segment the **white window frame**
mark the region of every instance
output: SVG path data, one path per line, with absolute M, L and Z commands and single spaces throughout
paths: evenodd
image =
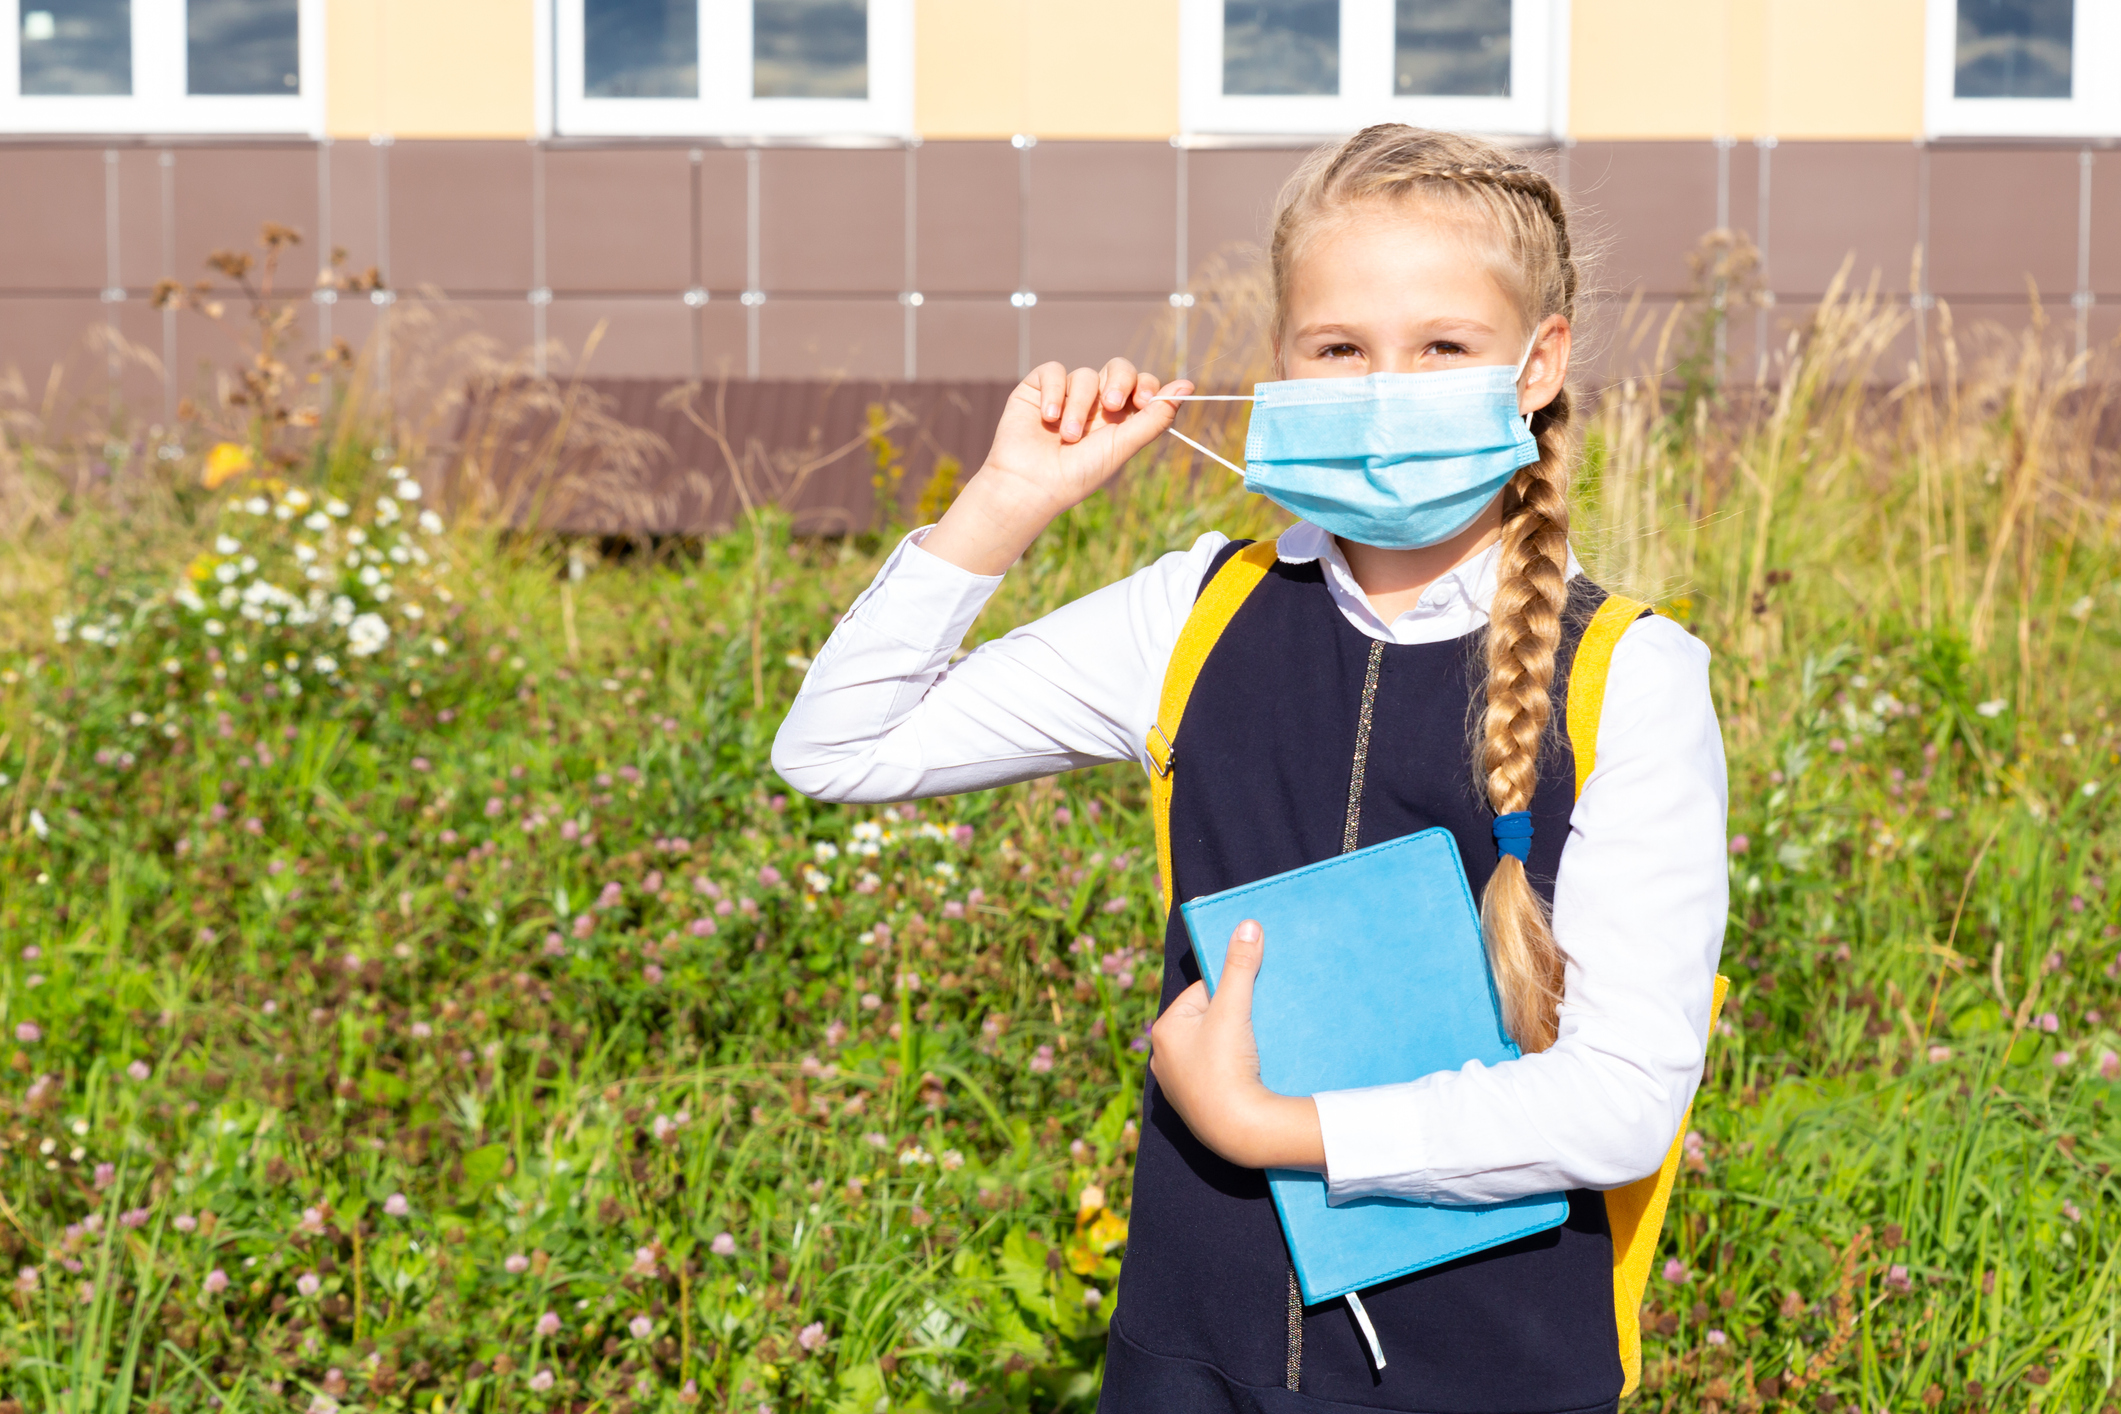
M 1187 134 L 1322 135 L 1349 132 L 1375 122 L 1398 121 L 1422 126 L 1513 136 L 1550 136 L 1563 131 L 1564 91 L 1555 56 L 1565 53 L 1567 0 L 1511 0 L 1511 93 L 1510 97 L 1398 96 L 1393 91 L 1396 42 L 1394 0 L 1341 0 L 1339 95 L 1226 96 L 1222 93 L 1224 0 L 1180 0 L 1180 123 Z
M 868 0 L 868 98 L 857 100 L 752 97 L 752 0 L 698 0 L 700 96 L 694 99 L 586 97 L 584 0 L 554 0 L 556 129 L 562 135 L 609 136 L 909 137 L 913 135 L 914 0 Z
M 1955 97 L 1958 0 L 1927 0 L 1925 59 L 1925 125 L 1930 136 L 2025 137 L 2084 137 L 2121 135 L 2121 0 L 2074 0 L 2075 29 L 2072 45 L 2072 98 L 2066 99 L 1987 98 L 1963 99 Z
M 0 0 L 0 132 L 27 134 L 294 134 L 316 137 L 324 134 L 325 0 L 298 0 L 299 91 L 285 95 L 188 95 L 186 0 L 131 0 L 132 94 L 123 96 L 23 95 L 20 91 L 22 10 L 39 8 L 38 0 Z

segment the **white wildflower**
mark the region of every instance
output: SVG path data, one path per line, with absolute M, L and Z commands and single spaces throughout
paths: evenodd
M 399 500 L 407 502 L 415 502 L 422 498 L 423 491 L 421 485 L 404 474 L 403 468 L 396 469 L 400 478 L 395 484 L 394 491 Z
M 238 554 L 241 549 L 241 543 L 234 538 L 225 534 L 217 536 L 214 546 L 215 553 L 222 556 L 232 556 Z
M 380 615 L 372 612 L 355 616 L 348 627 L 348 648 L 354 656 L 370 656 L 380 651 L 391 637 L 389 627 Z
M 306 509 L 311 505 L 311 498 L 306 491 L 299 488 L 293 488 L 288 491 L 284 498 L 284 503 L 291 508 L 298 511 Z
M 358 526 L 348 527 L 346 534 L 347 543 L 357 546 L 366 543 L 366 533 Z
M 365 587 L 375 587 L 381 580 L 381 575 L 374 566 L 365 566 L 357 577 L 359 582 Z
M 355 615 L 355 605 L 351 598 L 343 594 L 334 597 L 331 601 L 330 612 L 330 620 L 334 627 L 346 627 L 352 622 Z
M 224 584 L 231 584 L 240 576 L 240 570 L 234 562 L 223 562 L 214 569 L 215 579 Z
M 53 617 L 53 627 L 55 640 L 59 643 L 64 644 L 71 641 L 74 625 L 74 620 L 71 616 L 62 614 Z
M 210 636 L 220 636 L 224 631 L 224 625 L 217 619 L 208 619 L 204 626 L 205 632 Z
M 420 512 L 417 522 L 421 531 L 429 535 L 439 535 L 445 527 L 441 518 L 434 510 L 428 509 Z
M 839 853 L 838 846 L 830 842 L 821 841 L 814 845 L 814 856 L 817 862 L 821 864 L 830 862 L 838 857 Z
M 303 520 L 303 527 L 311 531 L 320 533 L 328 530 L 331 525 L 331 520 L 321 512 L 313 512 Z
M 293 548 L 293 552 L 298 562 L 307 565 L 315 561 L 317 554 L 315 548 L 305 542 L 297 542 Z
M 435 657 L 445 657 L 449 651 L 449 646 L 445 640 L 438 638 L 431 641 L 430 650 Z
M 204 612 L 205 602 L 189 584 L 182 584 L 173 596 L 175 602 L 190 612 L 197 613 Z
M 1982 702 L 1976 706 L 1976 713 L 1985 718 L 1994 718 L 2002 714 L 2008 707 L 2007 701 L 1999 698 Z
M 424 610 L 421 605 L 414 603 L 408 603 L 402 607 L 401 611 L 406 618 L 413 621 L 418 621 L 424 617 Z
M 315 672 L 327 676 L 335 674 L 339 671 L 339 664 L 333 656 L 327 654 L 314 657 L 311 666 Z
M 378 497 L 376 509 L 376 523 L 381 526 L 388 526 L 396 523 L 400 518 L 400 509 L 396 500 L 389 496 Z
M 324 508 L 327 514 L 335 518 L 343 518 L 350 513 L 350 507 L 344 502 L 335 497 L 327 501 Z
M 255 496 L 244 502 L 244 509 L 250 514 L 257 516 L 267 515 L 271 509 L 271 503 L 262 496 Z
M 49 839 L 50 830 L 49 825 L 41 811 L 33 807 L 30 811 L 28 818 L 31 829 L 39 840 Z

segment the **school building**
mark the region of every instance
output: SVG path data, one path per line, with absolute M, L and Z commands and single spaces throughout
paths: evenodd
M 306 288 L 331 247 L 384 278 L 374 294 L 315 292 L 303 338 L 361 340 L 405 302 L 447 298 L 511 348 L 606 331 L 591 370 L 609 378 L 1007 380 L 1045 357 L 1085 363 L 1185 329 L 1210 256 L 1260 239 L 1276 188 L 1308 145 L 1383 118 L 1495 134 L 1556 175 L 1604 238 L 1603 289 L 1666 306 L 1689 288 L 1688 252 L 1715 227 L 1748 233 L 1773 307 L 1729 339 L 1740 358 L 1815 303 L 1844 258 L 1916 309 L 1949 299 L 1958 319 L 2022 323 L 2036 297 L 2057 329 L 2095 345 L 2121 333 L 2121 0 L 1030 0 L 0 0 L 0 360 L 35 385 L 90 325 L 108 323 L 163 361 L 135 401 L 172 403 L 224 349 L 197 317 L 150 308 L 158 278 L 200 279 L 209 250 L 246 244 L 268 218 L 302 230 L 296 276 Z

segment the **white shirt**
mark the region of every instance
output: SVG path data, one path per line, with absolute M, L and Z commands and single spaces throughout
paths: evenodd
M 1316 1094 L 1333 1203 L 1371 1195 L 1475 1204 L 1576 1187 L 1617 1188 L 1659 1167 L 1699 1082 L 1727 907 L 1726 771 L 1703 645 L 1673 621 L 1654 617 L 1630 625 L 1614 651 L 1592 773 L 1574 807 L 1556 878 L 1552 927 L 1568 961 L 1557 1043 L 1545 1052 L 1490 1067 L 1476 1062 L 1409 1083 Z M 1216 533 L 950 662 L 1001 577 L 976 576 L 920 549 L 925 529 L 900 544 L 821 649 L 774 742 L 773 767 L 798 791 L 827 801 L 879 802 L 984 789 L 1104 762 L 1142 763 L 1166 667 L 1210 561 L 1228 538 Z M 1323 561 L 1332 598 L 1350 623 L 1370 637 L 1401 645 L 1455 639 L 1486 624 L 1499 550 L 1489 549 L 1427 587 L 1416 605 L 1386 624 L 1370 605 L 1330 534 L 1299 522 L 1276 542 L 1284 562 Z

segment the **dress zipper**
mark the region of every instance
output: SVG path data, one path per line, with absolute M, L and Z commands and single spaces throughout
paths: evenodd
M 1367 756 L 1372 732 L 1374 706 L 1385 645 L 1380 639 L 1371 641 L 1355 739 L 1341 853 L 1353 852 L 1358 846 L 1362 797 L 1366 773 Z M 1292 1264 L 1288 1273 L 1288 1303 L 1285 1388 L 1292 1392 L 1299 1390 L 1302 1359 L 1303 1307 L 1300 1287 Z M 1375 1350 L 1374 1334 L 1370 1339 Z M 1382 1366 L 1381 1354 L 1376 1362 Z

